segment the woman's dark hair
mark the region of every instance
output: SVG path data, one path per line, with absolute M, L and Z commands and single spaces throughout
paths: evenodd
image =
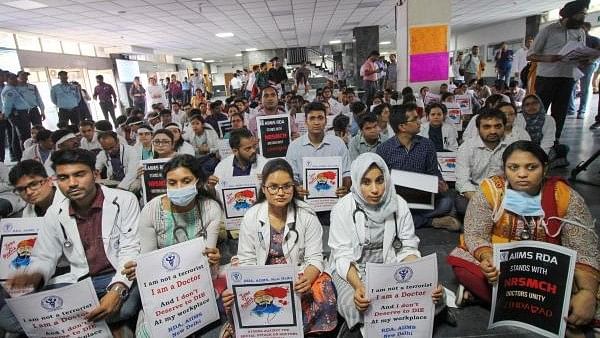
M 503 102 L 503 95 L 499 94 L 493 94 L 486 99 L 484 105 L 485 108 L 496 108 L 499 103 L 502 102 Z
M 173 122 L 171 123 L 170 123 L 163 127 L 166 129 L 167 127 L 174 126 L 178 128 L 180 132 L 180 137 L 178 141 L 174 142 L 174 147 L 175 151 L 178 151 L 181 146 L 182 146 L 184 142 L 183 138 L 181 134 L 181 128 L 179 125 L 179 124 Z M 174 140 L 174 137 L 173 138 Z
M 410 103 L 415 103 L 416 105 L 416 96 L 412 94 L 406 94 L 408 95 L 404 95 L 403 98 L 402 102 L 403 104 Z
M 373 112 L 376 116 L 380 116 L 383 112 L 383 110 L 387 107 L 391 114 L 392 109 L 391 105 L 390 105 L 386 103 L 383 103 L 378 105 L 373 109 Z
M 289 174 L 292 179 L 294 178 L 293 171 L 292 167 L 286 160 L 277 158 L 268 161 L 264 166 L 261 175 L 263 184 L 267 181 L 268 177 L 273 173 L 277 171 L 283 171 Z M 263 192 L 263 189 L 259 189 L 258 197 L 256 203 L 257 204 L 266 200 L 266 196 Z M 292 202 L 296 199 L 301 199 L 297 193 L 296 188 L 293 191 L 293 197 Z
M 205 188 L 208 176 L 203 169 L 201 161 L 193 156 L 188 154 L 183 154 L 181 155 L 177 155 L 169 160 L 163 167 L 163 177 L 167 179 L 167 173 L 178 168 L 186 168 L 198 179 L 197 186 L 198 194 L 197 196 L 199 200 L 208 199 L 215 201 L 222 210 L 222 204 L 218 199 Z
M 540 146 L 535 143 L 531 141 L 525 140 L 520 140 L 510 144 L 505 150 L 502 155 L 503 166 L 505 166 L 508 159 L 515 151 L 520 151 L 527 152 L 531 154 L 535 157 L 541 162 L 543 167 L 546 167 L 548 160 L 548 156 L 544 150 Z
M 447 115 L 447 108 L 445 105 L 440 103 L 435 102 L 429 104 L 425 107 L 425 111 L 427 116 L 430 114 L 431 110 L 435 108 L 438 108 L 444 113 L 442 114 Z

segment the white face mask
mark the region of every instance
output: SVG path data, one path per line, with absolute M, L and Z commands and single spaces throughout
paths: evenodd
M 196 188 L 197 180 L 194 183 L 184 187 L 180 188 L 171 188 L 167 187 L 167 195 L 170 201 L 174 204 L 181 207 L 186 206 L 194 200 L 198 193 L 197 186 Z

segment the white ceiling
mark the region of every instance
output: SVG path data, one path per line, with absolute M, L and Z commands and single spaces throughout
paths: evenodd
M 15 0 L 0 0 L 0 28 L 11 31 L 25 32 L 64 39 L 92 43 L 104 47 L 133 45 L 151 48 L 159 52 L 194 58 L 235 60 L 235 54 L 247 48 L 265 49 L 298 46 L 316 46 L 326 44 L 331 40 L 351 41 L 353 26 L 380 25 L 380 41 L 394 40 L 394 0 L 118 0 L 108 1 L 86 0 L 34 0 L 49 6 L 44 8 L 29 10 L 21 10 L 4 4 Z M 561 0 L 452 0 L 453 11 L 452 24 L 454 30 L 464 30 L 477 25 L 523 17 L 559 7 L 567 1 Z M 214 35 L 220 32 L 231 32 L 236 35 L 231 38 L 219 38 Z

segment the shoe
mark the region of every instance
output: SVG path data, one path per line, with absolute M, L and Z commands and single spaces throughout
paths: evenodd
M 588 128 L 591 130 L 595 130 L 600 129 L 600 121 L 596 122 L 595 122 Z
M 576 118 L 579 119 L 585 119 L 585 117 L 584 113 L 578 113 Z
M 432 227 L 436 228 L 445 229 L 449 231 L 451 231 L 456 232 L 460 230 L 462 225 L 460 221 L 454 217 L 450 216 L 445 216 L 441 217 L 437 217 L 432 219 Z
M 550 169 L 557 168 L 565 168 L 569 166 L 570 164 L 566 158 L 567 157 L 565 157 L 556 158 L 556 159 L 550 163 Z

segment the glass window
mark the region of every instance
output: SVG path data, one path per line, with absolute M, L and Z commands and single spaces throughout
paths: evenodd
M 79 44 L 75 42 L 67 41 L 62 41 L 62 45 L 63 53 L 65 54 L 69 54 L 80 55 Z
M 81 52 L 82 55 L 89 56 L 96 56 L 96 53 L 94 45 L 86 43 L 80 43 L 79 45 Z
M 61 44 L 59 40 L 50 39 L 42 38 L 41 41 L 42 46 L 42 50 L 45 52 L 58 53 L 62 53 L 62 49 Z
M 17 34 L 16 36 L 18 49 L 27 50 L 37 51 L 41 51 L 41 48 L 39 38 L 34 36 Z
M 16 49 L 15 41 L 14 36 L 12 33 L 2 32 L 0 32 L 0 47 L 8 48 L 12 49 Z

